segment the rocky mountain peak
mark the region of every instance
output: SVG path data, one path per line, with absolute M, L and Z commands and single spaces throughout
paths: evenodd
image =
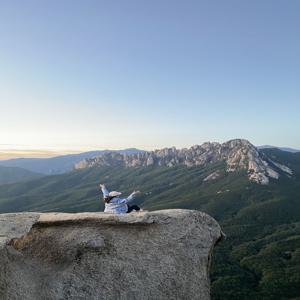
M 211 142 L 207 142 L 200 145 L 195 145 L 189 148 L 178 149 L 174 147 L 131 154 L 123 154 L 112 152 L 81 161 L 75 165 L 75 169 L 80 169 L 90 167 L 110 166 L 131 167 L 163 166 L 172 167 L 179 165 L 184 165 L 188 167 L 199 166 L 203 166 L 221 161 L 226 163 L 226 172 L 234 172 L 240 170 L 246 170 L 250 180 L 261 184 L 269 184 L 269 178 L 279 178 L 279 173 L 275 170 L 279 168 L 273 162 L 262 154 L 256 147 L 247 140 L 243 139 L 234 139 L 223 143 Z M 279 169 L 284 171 L 284 166 Z

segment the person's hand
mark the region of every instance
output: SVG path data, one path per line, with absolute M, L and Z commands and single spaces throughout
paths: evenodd
M 134 190 L 133 194 L 134 192 L 134 195 L 142 194 L 141 193 L 139 190 Z
M 99 186 L 101 189 L 105 187 L 105 185 L 103 184 L 99 184 Z

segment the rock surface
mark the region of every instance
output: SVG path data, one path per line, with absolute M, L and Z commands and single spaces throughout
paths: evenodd
M 226 163 L 226 172 L 234 172 L 240 170 L 246 170 L 250 180 L 261 184 L 269 184 L 269 178 L 278 179 L 279 175 L 277 171 L 282 171 L 288 174 L 292 172 L 288 167 L 275 165 L 273 161 L 264 155 L 253 145 L 249 141 L 242 139 L 234 139 L 222 144 L 213 142 L 208 142 L 201 145 L 195 145 L 188 149 L 167 148 L 153 151 L 147 151 L 130 155 L 116 153 L 114 152 L 108 153 L 84 160 L 79 162 L 75 165 L 75 169 L 81 169 L 91 167 L 111 166 L 132 167 L 164 166 L 171 167 L 179 165 L 184 165 L 188 167 L 199 166 L 204 166 L 211 163 L 222 162 Z
M 80 299 L 210 299 L 210 291 L 209 272 L 210 258 L 213 247 L 222 235 L 219 225 L 213 218 L 201 212 L 188 210 L 163 210 L 162 211 L 135 213 L 120 215 L 113 215 L 101 213 L 83 213 L 75 214 L 53 213 L 24 213 L 0 215 L 0 300 Z

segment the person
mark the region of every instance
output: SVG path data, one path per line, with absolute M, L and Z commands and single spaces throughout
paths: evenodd
M 102 191 L 103 195 L 103 200 L 105 204 L 105 207 L 104 212 L 110 213 L 119 214 L 129 213 L 133 211 L 141 211 L 140 207 L 136 205 L 129 205 L 128 203 L 132 201 L 135 197 L 136 195 L 140 194 L 140 191 L 135 191 L 132 193 L 126 198 L 121 198 L 119 197 L 122 193 L 115 191 L 113 191 L 109 192 L 104 184 L 100 184 L 100 187 Z

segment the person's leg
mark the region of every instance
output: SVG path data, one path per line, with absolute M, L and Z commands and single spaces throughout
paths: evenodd
M 127 208 L 127 213 L 129 213 L 133 210 L 132 206 L 127 204 L 128 210 Z
M 133 210 L 138 211 L 140 210 L 140 207 L 136 205 L 128 205 L 127 203 L 128 208 L 127 213 L 129 213 L 133 211 Z
M 139 211 L 140 209 L 140 207 L 136 205 L 132 205 L 132 209 L 136 211 Z

